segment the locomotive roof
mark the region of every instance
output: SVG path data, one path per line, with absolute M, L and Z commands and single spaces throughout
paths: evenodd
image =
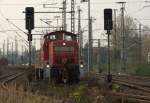
M 55 31 L 50 33 L 49 33 L 45 35 L 44 34 L 44 38 L 48 36 L 49 35 L 57 33 L 67 33 L 68 35 L 72 35 L 76 36 L 76 34 L 70 32 L 64 31 Z

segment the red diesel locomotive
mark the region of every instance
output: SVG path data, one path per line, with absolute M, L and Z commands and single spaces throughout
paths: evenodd
M 77 83 L 79 80 L 79 50 L 78 43 L 76 37 L 76 35 L 72 33 L 64 31 L 56 31 L 45 35 L 44 37 L 44 41 L 42 46 L 41 53 L 42 65 L 43 63 L 45 67 L 46 66 L 50 67 L 50 75 L 51 79 L 55 81 L 56 82 L 60 82 Z

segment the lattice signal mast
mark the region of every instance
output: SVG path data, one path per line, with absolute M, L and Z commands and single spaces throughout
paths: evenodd
M 63 6 L 62 19 L 63 30 L 66 31 L 67 31 L 66 18 L 66 0 L 63 1 Z
M 71 0 L 71 32 L 74 33 L 75 33 L 75 0 Z

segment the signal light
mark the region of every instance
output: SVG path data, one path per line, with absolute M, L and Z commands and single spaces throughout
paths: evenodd
M 112 14 L 112 9 L 104 9 L 104 30 L 112 30 L 113 28 Z
M 34 29 L 34 8 L 32 7 L 26 7 L 25 10 L 25 16 L 26 24 L 26 28 L 27 30 L 31 30 Z
M 28 34 L 28 41 L 32 41 L 32 35 L 30 34 Z

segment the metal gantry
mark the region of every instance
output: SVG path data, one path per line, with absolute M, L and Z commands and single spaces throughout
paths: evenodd
M 92 32 L 91 26 L 92 22 L 90 10 L 91 8 L 90 9 L 91 5 L 90 2 L 91 4 L 90 0 L 81 0 L 81 2 L 88 2 L 88 73 L 91 67 L 91 51 L 92 41 L 91 43 L 92 37 L 92 36 L 91 32 L 92 34 L 91 30 Z
M 141 66 L 142 62 L 142 27 L 140 23 L 139 25 L 139 63 Z
M 121 15 L 122 13 L 121 18 L 122 18 L 121 21 L 121 26 L 122 34 L 121 32 L 122 36 L 122 54 L 123 52 L 122 57 L 122 63 L 123 61 L 122 66 L 122 68 L 125 72 L 126 70 L 126 41 L 125 30 L 125 26 L 124 17 L 125 3 L 127 2 L 122 2 L 122 4 L 121 13 L 122 11 Z
M 121 10 L 121 29 L 122 43 L 122 47 L 121 60 L 121 69 L 125 71 L 124 72 L 126 71 L 126 58 L 127 60 L 126 53 L 126 41 L 125 28 L 124 14 L 125 7 L 125 3 L 127 2 L 116 2 L 122 5 Z
M 91 23 L 92 25 L 91 20 L 90 7 L 91 7 L 90 2 L 90 0 L 88 0 L 88 73 L 90 71 L 91 67 L 91 42 L 92 38 L 91 33 Z
M 5 46 L 6 44 L 4 39 L 3 48 L 3 58 L 5 55 Z
M 80 58 L 79 58 L 82 62 L 83 56 L 83 49 L 82 51 L 83 47 L 83 38 L 81 28 L 81 10 L 79 6 L 78 9 L 78 35 L 79 39 L 78 37 L 79 46 L 80 52 L 79 50 L 80 54 Z
M 67 31 L 66 18 L 66 0 L 63 1 L 63 6 L 62 19 L 62 26 L 64 31 Z
M 117 38 L 117 18 L 116 13 L 117 9 L 114 9 L 114 21 L 113 25 L 114 31 L 114 44 L 113 42 L 114 46 L 114 57 L 113 55 L 114 59 L 114 63 L 116 69 L 117 66 L 116 54 L 117 52 L 117 43 L 118 45 Z
M 75 33 L 75 0 L 71 0 L 71 32 L 74 33 Z

